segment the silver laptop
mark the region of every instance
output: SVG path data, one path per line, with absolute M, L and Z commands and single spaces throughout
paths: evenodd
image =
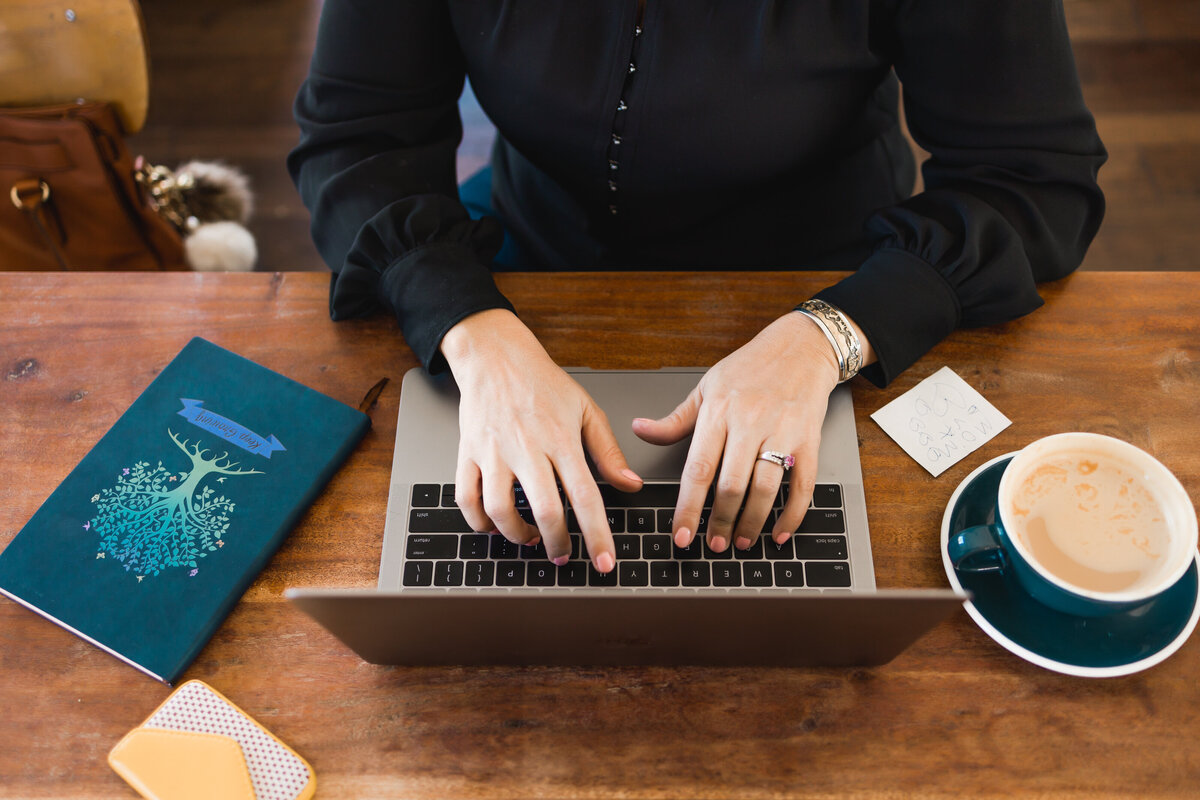
M 566 503 L 573 559 L 559 568 L 547 560 L 543 547 L 517 547 L 500 536 L 473 532 L 453 502 L 458 440 L 458 392 L 452 380 L 414 369 L 403 380 L 378 588 L 374 590 L 290 589 L 286 596 L 369 662 L 387 664 L 591 664 L 868 665 L 885 663 L 967 599 L 949 590 L 876 591 L 852 400 L 848 385 L 833 391 L 823 428 L 816 490 L 799 532 L 782 548 L 764 536 L 748 551 L 711 552 L 699 534 L 691 547 L 682 550 L 672 542 L 671 519 L 689 441 L 666 447 L 647 444 L 632 434 L 630 419 L 665 416 L 693 389 L 705 370 L 610 371 L 568 370 L 606 412 L 628 463 L 646 481 L 642 491 L 631 495 L 601 484 L 617 554 L 617 568 L 605 576 L 591 567 L 573 514 Z M 517 509 L 533 522 L 518 487 Z M 782 488 L 766 530 L 787 496 Z

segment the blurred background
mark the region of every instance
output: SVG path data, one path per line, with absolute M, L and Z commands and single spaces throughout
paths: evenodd
M 299 137 L 291 116 L 291 101 L 306 72 L 320 11 L 321 0 L 207 0 L 201 3 L 142 0 L 152 77 L 149 114 L 145 128 L 128 142 L 132 152 L 169 167 L 193 158 L 225 161 L 246 171 L 256 195 L 256 214 L 249 226 L 259 245 L 258 270 L 316 270 L 325 268 L 309 239 L 308 217 L 286 173 L 284 157 Z M 1200 263 L 1200 0 L 1064 0 L 1083 91 L 1111 157 L 1099 176 L 1109 204 L 1104 224 L 1084 263 L 1083 269 L 1195 269 Z M 469 93 L 462 102 L 465 136 L 458 160 L 460 181 L 485 164 L 494 131 Z

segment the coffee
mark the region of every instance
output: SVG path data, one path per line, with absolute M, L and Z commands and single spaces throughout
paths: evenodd
M 1022 546 L 1044 569 L 1066 583 L 1091 592 L 1116 592 L 1136 589 L 1141 585 L 1158 580 L 1170 557 L 1170 528 L 1161 504 L 1140 474 L 1109 454 L 1083 450 L 1054 453 L 1034 464 L 1019 479 L 1011 493 L 1006 516 Z

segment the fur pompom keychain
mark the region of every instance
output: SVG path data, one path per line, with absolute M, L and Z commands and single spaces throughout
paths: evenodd
M 248 271 L 253 269 L 257 254 L 255 241 L 245 226 L 252 212 L 253 198 L 246 177 L 238 170 L 216 162 L 191 161 L 180 165 L 175 170 L 147 163 L 139 156 L 134 167 L 137 180 L 144 187 L 155 210 L 172 224 L 183 238 L 188 264 L 195 271 Z

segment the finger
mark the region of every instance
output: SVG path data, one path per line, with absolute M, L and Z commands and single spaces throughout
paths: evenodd
M 526 544 L 538 536 L 537 530 L 524 521 L 517 512 L 513 487 L 514 475 L 507 467 L 498 464 L 482 470 L 483 478 L 482 482 L 484 510 L 504 537 L 517 544 Z
M 744 550 L 753 546 L 763 531 L 778 494 L 780 484 L 786 474 L 783 467 L 765 460 L 755 458 L 750 486 L 734 534 L 734 545 L 739 549 Z M 773 449 L 765 446 L 761 449 Z
M 681 440 L 693 432 L 697 424 L 702 400 L 698 386 L 688 396 L 672 413 L 658 420 L 639 418 L 633 419 L 633 429 L 636 435 L 643 440 L 653 444 L 664 445 L 672 444 Z
M 713 504 L 708 526 L 708 545 L 715 552 L 723 552 L 730 544 L 734 525 L 746 494 L 758 452 L 756 447 L 744 439 L 731 438 L 727 440 L 721 460 L 720 474 L 715 488 Z
M 622 490 L 632 492 L 641 488 L 643 481 L 629 466 L 612 430 L 606 415 L 598 406 L 590 402 L 585 409 L 582 422 L 582 437 L 583 443 L 594 462 L 602 478 Z
M 726 430 L 724 419 L 702 420 L 696 426 L 682 474 L 678 499 L 673 518 L 674 538 L 677 546 L 686 547 L 690 545 L 697 529 L 701 514 L 725 446 Z
M 804 517 L 811 501 L 815 483 L 819 445 L 819 440 L 807 442 L 796 454 L 796 463 L 787 476 L 789 487 L 788 499 L 773 528 L 772 537 L 777 544 L 784 544 L 796 532 Z
M 496 526 L 484 511 L 481 486 L 482 476 L 478 465 L 470 459 L 461 458 L 457 467 L 455 482 L 455 501 L 467 522 L 473 530 L 480 532 L 489 532 L 496 530 Z
M 551 463 L 547 460 L 541 460 L 528 468 L 523 469 L 517 477 L 523 489 L 549 558 L 557 563 L 556 559 L 568 557 L 571 549 L 565 521 L 565 514 Z
M 615 548 L 601 494 L 580 451 L 577 456 L 565 458 L 555 463 L 555 468 L 558 472 L 582 533 L 589 557 L 597 570 L 603 573 L 609 572 L 615 567 Z

